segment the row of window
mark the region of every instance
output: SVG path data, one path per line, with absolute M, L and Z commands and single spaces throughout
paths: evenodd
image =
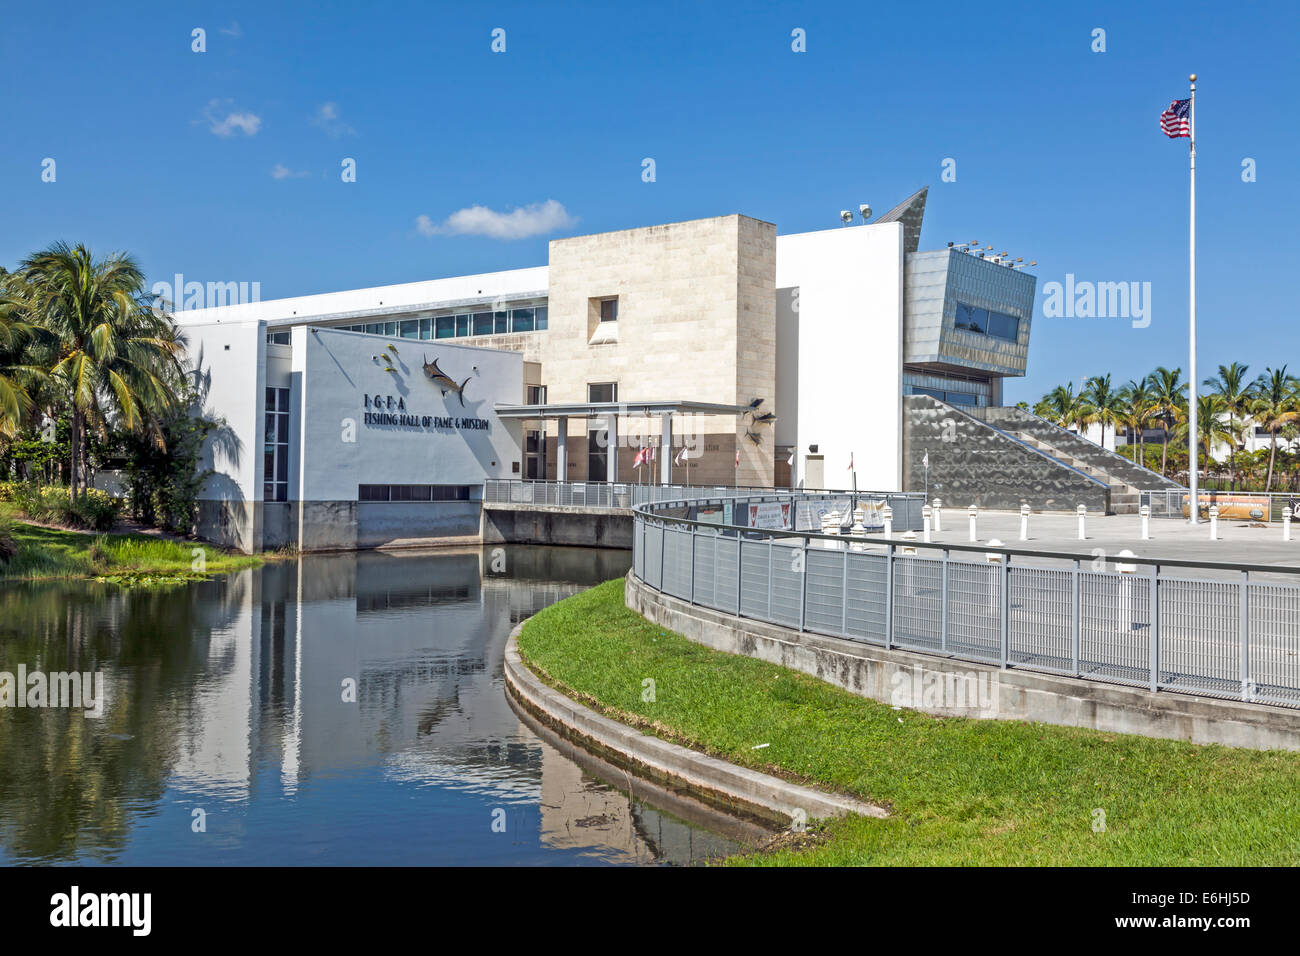
M 996 337 L 1014 342 L 1018 340 L 1019 321 L 1016 317 L 999 312 L 957 303 L 956 307 L 955 328 Z
M 339 327 L 344 330 L 372 334 L 424 340 L 546 330 L 548 326 L 548 307 L 542 306 L 409 319 L 374 322 Z
M 358 501 L 470 501 L 470 487 L 462 485 L 440 485 L 360 484 L 358 488 Z
M 947 390 L 918 386 L 908 386 L 905 391 L 906 394 L 912 394 L 927 395 L 951 405 L 957 405 L 976 406 L 980 405 L 979 395 L 973 393 L 960 391 Z

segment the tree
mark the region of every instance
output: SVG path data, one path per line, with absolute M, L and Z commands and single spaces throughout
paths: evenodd
M 1101 425 L 1101 443 L 1104 448 L 1107 427 L 1114 427 L 1124 414 L 1122 395 L 1112 387 L 1111 374 L 1099 375 L 1088 379 L 1081 397 L 1088 407 L 1086 424 L 1097 423 Z
M 174 390 L 181 377 L 179 356 L 183 347 L 169 318 L 152 307 L 141 270 L 132 258 L 118 252 L 98 261 L 83 244 L 71 247 L 61 241 L 21 261 L 22 305 L 28 320 L 46 331 L 53 354 L 48 373 L 71 410 L 70 493 L 75 500 L 79 493 L 85 431 L 89 428 L 104 437 L 110 423 L 128 433 L 147 433 L 161 446 L 163 436 L 156 417 L 175 405 Z
M 21 284 L 18 278 L 0 268 L 0 434 L 7 438 L 13 438 L 30 417 L 35 404 L 30 393 L 30 387 L 41 380 L 45 370 L 28 363 L 29 346 L 38 332 L 26 321 Z
M 1181 368 L 1169 369 L 1162 366 L 1156 368 L 1148 378 L 1153 395 L 1154 413 L 1162 422 L 1164 432 L 1161 465 L 1161 474 L 1166 476 L 1168 460 L 1168 443 L 1171 430 L 1186 401 L 1185 396 L 1187 385 L 1181 381 Z
M 1204 384 L 1222 400 L 1222 405 L 1229 418 L 1229 477 L 1232 489 L 1236 489 L 1236 479 L 1234 457 L 1237 449 L 1238 421 L 1247 414 L 1252 388 L 1246 377 L 1249 366 L 1234 362 L 1229 366 L 1219 365 L 1217 376 L 1206 380 Z
M 1300 417 L 1300 387 L 1295 378 L 1287 374 L 1287 366 L 1283 365 L 1280 369 L 1269 368 L 1258 376 L 1254 384 L 1248 408 L 1256 423 L 1270 432 L 1271 444 L 1265 491 L 1271 491 L 1276 459 L 1278 433 Z
M 1155 399 L 1153 390 L 1149 387 L 1149 379 L 1145 377 L 1140 380 L 1131 380 L 1120 390 L 1125 410 L 1123 418 L 1124 423 L 1136 436 L 1133 454 L 1134 464 L 1145 464 L 1144 429 L 1155 414 Z
M 1223 420 L 1225 412 L 1222 398 L 1214 393 L 1197 396 L 1197 446 L 1200 452 L 1204 476 L 1208 481 L 1212 447 L 1214 443 L 1228 444 L 1232 434 Z M 1190 423 L 1185 415 L 1176 427 L 1174 436 L 1177 441 L 1191 443 Z
M 1052 423 L 1064 428 L 1076 427 L 1081 428 L 1089 415 L 1088 409 L 1081 396 L 1074 393 L 1073 385 L 1070 383 L 1064 386 L 1058 386 L 1045 396 L 1035 405 L 1034 414 Z

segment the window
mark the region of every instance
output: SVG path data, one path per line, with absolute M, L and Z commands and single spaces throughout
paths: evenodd
M 428 317 L 419 319 L 419 339 L 424 340 L 431 339 L 433 335 L 433 319 Z
M 535 329 L 540 331 L 548 328 L 548 307 L 543 306 L 535 308 Z
M 543 479 L 545 475 L 545 436 L 540 430 L 527 430 L 525 436 L 524 477 L 530 479 Z
M 493 313 L 494 327 L 495 334 L 503 334 L 509 332 L 509 311 L 498 311 Z
M 532 308 L 521 308 L 511 310 L 511 332 L 525 332 L 534 330 L 535 316 L 535 310 Z
M 617 383 L 592 383 L 588 385 L 588 402 L 617 402 Z
M 399 335 L 403 338 L 417 338 L 419 333 L 419 319 L 401 320 Z
M 358 501 L 403 502 L 466 501 L 470 500 L 470 487 L 461 485 L 408 485 L 362 484 L 358 486 Z
M 618 298 L 602 300 L 600 303 L 600 321 L 605 322 L 618 320 Z
M 615 480 L 615 476 L 610 476 L 608 464 L 608 447 L 610 439 L 607 420 L 599 418 L 589 419 L 588 436 L 588 480 L 599 481 Z M 617 383 L 589 383 L 588 388 L 588 401 L 593 403 L 598 402 L 617 402 Z
M 366 325 L 365 330 L 368 334 L 384 335 L 383 323 L 370 323 Z
M 487 335 L 493 333 L 493 313 L 489 312 L 473 313 L 472 320 L 472 334 L 477 335 Z
M 436 318 L 436 339 L 442 339 L 455 336 L 455 316 L 440 316 Z
M 289 449 L 289 388 L 266 387 L 265 392 L 264 482 L 264 501 L 287 502 L 288 478 L 287 470 Z
M 274 332 L 268 331 L 266 338 L 267 344 L 286 345 L 290 345 L 291 341 L 291 333 L 288 331 L 280 331 Z
M 1019 320 L 1011 315 L 957 303 L 954 324 L 955 329 L 979 333 L 1011 341 L 1018 341 Z
M 470 327 L 470 314 L 459 314 L 455 316 L 455 332 L 456 336 L 461 337 L 468 336 Z
M 526 404 L 533 405 L 541 405 L 546 404 L 546 386 L 530 385 L 526 387 Z

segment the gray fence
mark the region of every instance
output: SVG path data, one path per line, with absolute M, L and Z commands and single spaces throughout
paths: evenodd
M 1300 707 L 1300 586 L 1250 580 L 1250 569 L 1235 568 L 1236 581 L 1197 576 L 1196 568 L 1222 576 L 1225 566 L 1131 558 L 1133 571 L 1095 569 L 1092 558 L 979 546 L 937 545 L 718 526 L 659 514 L 660 505 L 635 510 L 634 574 L 652 588 L 704 607 L 792 628 L 983 663 L 1170 691 Z

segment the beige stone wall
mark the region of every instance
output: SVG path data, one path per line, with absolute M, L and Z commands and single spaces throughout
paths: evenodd
M 637 401 L 678 399 L 733 404 L 763 397 L 769 409 L 775 398 L 775 225 L 737 215 L 552 241 L 549 258 L 549 328 L 528 358 L 540 360 L 550 403 L 587 401 L 587 383 L 618 382 L 620 401 L 629 402 L 629 417 L 620 423 L 620 434 L 648 430 L 634 409 Z M 689 430 L 704 454 L 690 464 L 691 482 L 771 484 L 773 472 L 773 429 L 769 426 L 752 426 L 761 439 L 759 446 L 745 438 L 746 426 L 730 416 L 712 416 L 685 423 L 679 415 L 673 423 L 677 445 Z M 617 342 L 591 345 L 593 300 L 617 296 L 619 300 Z M 586 476 L 585 421 L 570 421 L 569 455 L 579 466 L 569 469 L 570 477 Z M 635 448 L 622 445 L 618 452 L 620 480 L 632 480 Z M 548 468 L 554 471 L 553 442 L 548 442 Z M 741 449 L 740 469 L 733 464 L 738 441 Z M 685 477 L 684 469 L 675 469 L 675 477 Z M 658 434 L 656 419 L 649 429 Z

